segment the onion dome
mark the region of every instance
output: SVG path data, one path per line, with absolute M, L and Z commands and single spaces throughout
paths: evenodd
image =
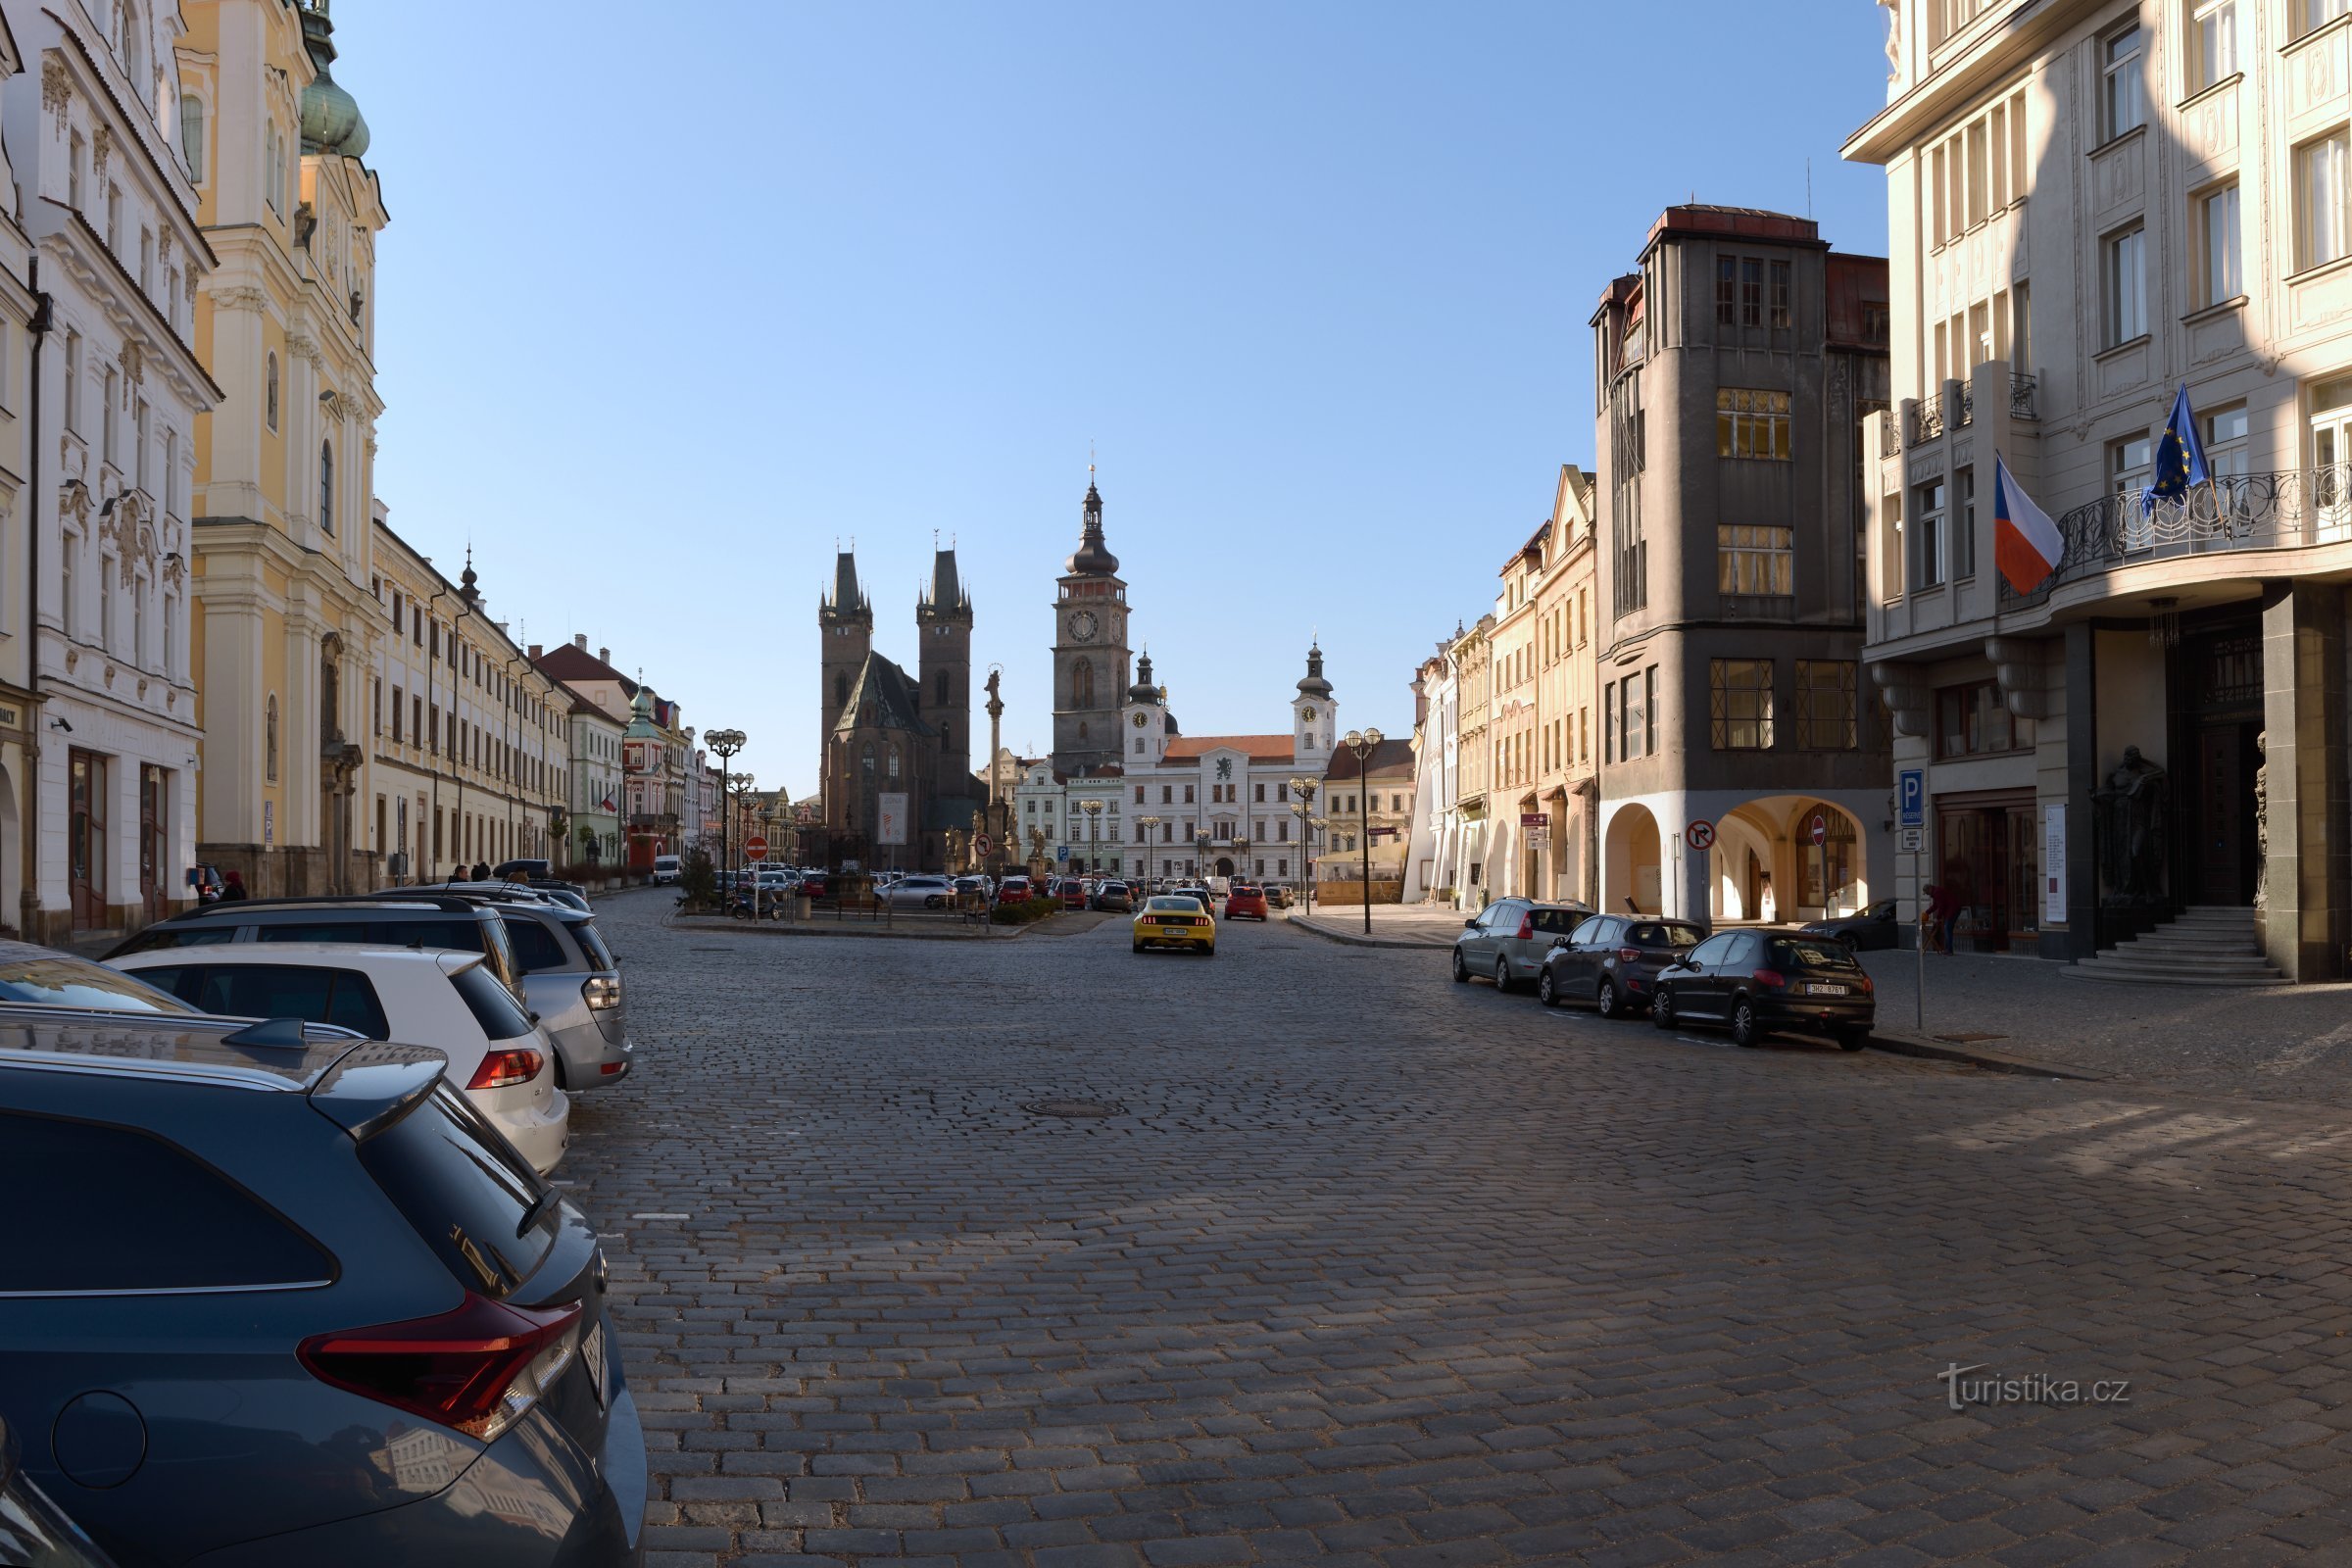
M 1091 479 L 1083 507 L 1083 526 L 1081 547 L 1065 562 L 1065 573 L 1071 575 L 1112 575 L 1118 570 L 1118 559 L 1107 550 L 1103 537 L 1102 497 Z
M 1141 656 L 1137 670 L 1138 680 L 1130 687 L 1127 695 L 1130 703 L 1148 706 L 1160 700 L 1160 692 L 1152 680 L 1152 662 L 1148 652 Z
M 1333 691 L 1331 683 L 1325 678 L 1323 670 L 1323 657 L 1318 643 L 1309 651 L 1306 676 L 1298 683 L 1298 690 L 1303 695 L 1317 696 L 1328 699 Z
M 354 98 L 331 77 L 330 63 L 336 57 L 328 0 L 306 0 L 301 17 L 305 44 L 317 70 L 316 79 L 304 89 L 301 99 L 301 132 L 303 153 L 363 157 L 369 146 L 369 130 Z

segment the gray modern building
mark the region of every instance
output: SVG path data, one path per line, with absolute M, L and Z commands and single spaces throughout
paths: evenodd
M 1892 894 L 1893 841 L 1887 723 L 1861 666 L 1867 610 L 1861 419 L 1888 400 L 1887 271 L 1885 260 L 1835 253 L 1810 220 L 1752 210 L 1690 205 L 1667 209 L 1650 229 L 1636 270 L 1611 283 L 1594 313 L 1599 544 L 1595 606 L 1600 721 L 1601 889 L 1603 906 L 1733 921 L 1843 913 Z

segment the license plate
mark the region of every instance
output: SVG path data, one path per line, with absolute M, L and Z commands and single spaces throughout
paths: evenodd
M 1844 996 L 1849 994 L 1849 988 L 1840 984 L 1817 983 L 1808 983 L 1804 988 L 1807 994 L 1819 996 Z
M 1161 927 L 1159 934 L 1165 937 L 1183 937 L 1190 935 L 1189 928 L 1179 927 Z
M 582 1353 L 591 1381 L 593 1392 L 600 1408 L 609 1407 L 609 1371 L 605 1350 L 605 1327 L 601 1319 L 584 1342 Z

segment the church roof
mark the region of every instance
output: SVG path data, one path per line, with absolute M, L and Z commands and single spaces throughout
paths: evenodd
M 1103 533 L 1102 497 L 1091 479 L 1082 510 L 1082 537 L 1080 548 L 1065 561 L 1065 574 L 1106 576 L 1116 574 L 1119 564 L 1118 560 L 1107 548 Z
M 1238 735 L 1187 737 L 1170 742 L 1164 755 L 1168 760 L 1198 760 L 1213 751 L 1230 750 L 1244 752 L 1252 761 L 1291 762 L 1295 757 L 1293 738 L 1287 734 L 1268 735 Z
M 916 687 L 901 666 L 881 655 L 869 652 L 856 681 L 833 733 L 845 737 L 859 728 L 870 727 L 903 731 L 919 736 L 931 736 L 937 732 L 920 718 Z

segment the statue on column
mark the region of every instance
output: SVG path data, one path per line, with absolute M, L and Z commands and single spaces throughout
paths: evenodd
M 2258 758 L 2253 787 L 2257 848 L 2257 884 L 2254 896 L 2254 908 L 2266 911 L 2268 905 L 2268 859 L 2269 838 L 2267 778 L 2267 730 L 2257 734 L 2255 742 Z
M 2112 903 L 2132 907 L 2162 903 L 2165 897 L 2165 848 L 2168 814 L 2168 775 L 2163 767 L 2147 760 L 2136 746 L 2127 746 L 2121 762 L 2092 797 L 2096 833 Z

